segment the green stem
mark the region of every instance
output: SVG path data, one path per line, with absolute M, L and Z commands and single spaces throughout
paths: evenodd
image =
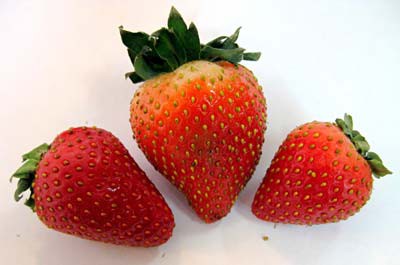
M 50 147 L 48 144 L 44 143 L 27 153 L 22 156 L 24 164 L 11 176 L 10 181 L 14 178 L 18 179 L 17 189 L 14 194 L 15 201 L 20 201 L 22 197 L 22 193 L 29 189 L 30 193 L 28 198 L 24 204 L 32 209 L 32 211 L 35 211 L 35 207 L 33 185 L 34 180 L 37 168 L 38 165 L 43 155 L 48 151 Z
M 369 151 L 370 147 L 364 136 L 361 135 L 359 131 L 353 129 L 353 120 L 351 115 L 345 114 L 343 119 L 336 119 L 336 124 L 341 128 L 344 133 L 352 142 L 356 148 L 359 154 L 363 156 L 363 157 L 368 163 L 372 171 L 373 175 L 377 178 L 379 178 L 388 174 L 392 174 L 392 172 L 384 166 L 382 161 L 380 157 L 376 153 Z

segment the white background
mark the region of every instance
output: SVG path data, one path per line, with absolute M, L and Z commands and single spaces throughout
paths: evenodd
M 268 129 L 262 158 L 255 174 L 240 196 L 230 215 L 219 222 L 209 225 L 201 223 L 187 204 L 183 196 L 153 169 L 131 138 L 129 122 L 129 102 L 136 87 L 124 78 L 124 73 L 131 70 L 131 64 L 119 37 L 118 26 L 123 24 L 127 29 L 151 32 L 165 24 L 172 1 L 8 1 L 0 0 L 0 177 L 0 264 L 76 265 L 87 264 L 105 265 L 110 264 L 188 264 L 192 265 L 279 264 L 400 264 L 400 211 L 399 140 L 400 120 L 399 116 L 400 80 L 400 1 L 345 0 L 327 1 L 237 1 L 233 0 L 191 1 L 174 1 L 173 3 L 187 20 L 195 21 L 203 40 L 230 33 L 238 26 L 243 26 L 239 43 L 252 51 L 262 51 L 261 61 L 244 63 L 253 70 L 263 86 L 268 104 Z M 15 186 L 8 183 L 8 178 L 20 164 L 20 155 L 43 142 L 51 142 L 55 135 L 71 126 L 96 125 L 111 131 L 118 136 L 164 195 L 175 215 L 176 225 L 173 237 L 166 245 L 149 249 L 121 247 L 82 240 L 46 229 L 29 209 L 14 202 L 12 197 Z M 371 200 L 361 212 L 349 220 L 335 224 L 307 227 L 267 223 L 258 220 L 249 212 L 252 198 L 276 149 L 289 131 L 299 124 L 312 120 L 331 121 L 345 112 L 352 113 L 356 126 L 369 140 L 373 151 L 379 153 L 394 174 L 375 182 Z M 270 237 L 269 241 L 262 241 L 264 234 Z

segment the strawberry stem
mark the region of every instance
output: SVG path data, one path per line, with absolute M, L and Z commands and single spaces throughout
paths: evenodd
M 22 193 L 29 189 L 30 193 L 28 198 L 24 204 L 32 209 L 32 211 L 35 211 L 35 207 L 33 185 L 34 180 L 37 168 L 38 165 L 43 155 L 48 151 L 50 147 L 48 144 L 44 143 L 27 153 L 22 156 L 24 164 L 11 176 L 10 181 L 14 178 L 18 179 L 17 189 L 14 194 L 15 201 L 20 201 L 22 197 Z
M 126 73 L 126 78 L 130 78 L 133 83 L 141 82 L 152 78 L 160 74 L 173 71 L 180 66 L 188 62 L 196 60 L 205 60 L 213 62 L 223 60 L 236 64 L 243 60 L 257 61 L 262 54 L 258 52 L 247 52 L 236 43 L 239 36 L 240 27 L 230 36 L 221 36 L 205 44 L 201 44 L 196 26 L 192 22 L 188 28 L 182 17 L 176 9 L 172 6 L 168 20 L 168 28 L 164 27 L 149 35 L 143 32 L 131 32 L 124 30 L 122 26 L 119 27 L 121 38 L 123 43 L 128 49 L 128 54 L 136 71 Z
M 363 157 L 368 163 L 372 171 L 373 175 L 377 178 L 379 178 L 388 174 L 392 174 L 392 172 L 384 166 L 382 161 L 380 157 L 375 153 L 370 151 L 370 146 L 366 140 L 364 136 L 361 135 L 359 131 L 353 129 L 353 120 L 351 115 L 345 114 L 343 119 L 336 119 L 336 124 L 341 128 L 344 133 L 352 142 L 357 150 Z

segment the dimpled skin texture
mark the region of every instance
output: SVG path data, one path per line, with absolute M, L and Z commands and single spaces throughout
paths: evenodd
M 102 129 L 81 127 L 68 130 L 58 135 L 51 145 L 51 149 L 43 156 L 39 164 L 34 185 L 35 206 L 37 214 L 42 222 L 51 228 L 61 232 L 78 236 L 83 238 L 117 244 L 148 247 L 159 245 L 165 242 L 171 237 L 174 226 L 174 219 L 171 211 L 161 195 L 145 174 L 138 166 L 120 141 L 110 133 Z
M 261 89 L 252 73 L 242 66 L 235 66 L 227 62 L 214 63 L 203 61 L 195 61 L 186 64 L 171 73 L 165 74 L 147 81 L 138 89 L 131 103 L 131 121 L 134 137 L 150 162 L 173 184 L 186 195 L 190 205 L 205 222 L 210 223 L 218 220 L 228 214 L 238 195 L 252 175 L 260 157 L 266 126 L 266 112 L 265 99 Z
M 370 197 L 373 181 L 369 165 L 357 151 L 351 142 L 336 125 L 330 123 L 312 122 L 303 125 L 292 131 L 280 147 L 272 161 L 264 179 L 255 196 L 252 207 L 252 211 L 257 217 L 266 221 L 297 224 L 320 224 L 344 220 L 360 210 Z

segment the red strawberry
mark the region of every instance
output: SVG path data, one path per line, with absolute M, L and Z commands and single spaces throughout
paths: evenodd
M 266 107 L 262 90 L 252 72 L 237 63 L 242 59 L 257 60 L 260 53 L 247 53 L 235 43 L 239 33 L 239 29 L 230 37 L 221 37 L 201 46 L 195 26 L 191 23 L 189 30 L 177 11 L 173 7 L 168 22 L 169 29 L 164 28 L 150 35 L 143 33 L 132 33 L 121 29 L 122 40 L 127 47 L 136 71 L 128 74 L 132 81 L 137 82 L 146 80 L 136 92 L 131 104 L 131 123 L 134 136 L 149 161 L 173 184 L 186 195 L 189 202 L 201 219 L 208 223 L 218 220 L 228 214 L 238 195 L 252 175 L 260 157 L 266 126 Z
M 35 210 L 41 221 L 50 228 L 65 233 L 88 239 L 123 245 L 151 247 L 159 245 L 167 241 L 171 237 L 174 226 L 174 219 L 171 211 L 162 196 L 129 154 L 127 150 L 115 136 L 103 129 L 79 127 L 68 130 L 58 135 L 50 146 L 44 144 L 22 156 L 25 163 L 12 177 L 19 179 L 18 186 L 15 195 L 17 202 L 22 198 L 21 193 L 30 188 L 31 195 L 25 204 Z
M 392 173 L 383 166 L 382 162 L 378 155 L 369 151 L 369 145 L 363 136 L 357 131 L 353 130 L 352 116 L 346 114 L 344 120 L 337 119 L 335 124 L 315 121 L 299 126 L 290 133 L 277 152 L 274 157 L 264 179 L 255 196 L 252 207 L 252 211 L 258 218 L 273 222 L 300 224 L 317 224 L 333 222 L 346 219 L 360 210 L 366 203 L 370 197 L 373 181 L 371 173 L 377 178 Z

